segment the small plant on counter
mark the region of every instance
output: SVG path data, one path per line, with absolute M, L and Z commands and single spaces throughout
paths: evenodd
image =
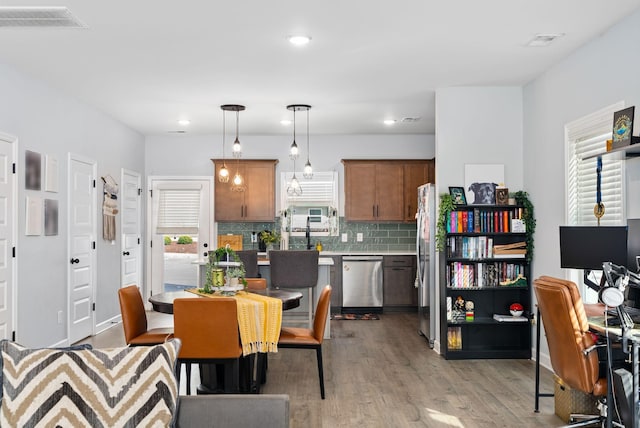
M 274 231 L 269 231 L 265 230 L 261 232 L 260 233 L 260 237 L 265 244 L 268 245 L 272 245 L 279 242 L 281 238 L 280 234 L 278 232 Z
M 440 195 L 439 213 L 438 216 L 436 232 L 436 249 L 439 251 L 444 251 L 446 246 L 447 223 L 450 217 L 450 213 L 454 210 L 455 207 L 453 203 L 453 200 L 450 194 L 446 193 Z

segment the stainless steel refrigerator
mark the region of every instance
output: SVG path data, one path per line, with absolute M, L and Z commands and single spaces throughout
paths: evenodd
M 436 210 L 435 206 L 436 200 L 436 190 L 434 184 L 426 184 L 418 187 L 418 209 L 416 217 L 417 223 L 416 243 L 417 265 L 417 272 L 416 285 L 418 289 L 418 297 L 419 331 L 428 341 L 429 345 L 432 349 L 434 345 L 436 326 L 436 320 L 438 309 L 435 294 L 436 286 L 435 269 L 436 257 L 435 246 Z

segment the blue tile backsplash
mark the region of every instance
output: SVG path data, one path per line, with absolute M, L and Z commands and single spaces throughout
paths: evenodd
M 339 228 L 339 236 L 346 232 L 349 240 L 345 243 L 341 242 L 341 236 L 311 237 L 311 241 L 314 246 L 318 241 L 322 243 L 324 251 L 346 252 L 352 251 L 390 252 L 397 251 L 415 251 L 416 233 L 416 225 L 412 223 L 369 223 L 345 222 L 344 217 L 340 217 Z M 258 243 L 251 243 L 251 233 L 266 230 L 280 230 L 280 221 L 270 223 L 218 223 L 218 234 L 241 234 L 243 238 L 243 249 L 258 248 Z M 306 237 L 289 237 L 289 249 L 306 249 Z M 363 242 L 356 242 L 357 233 L 363 233 Z

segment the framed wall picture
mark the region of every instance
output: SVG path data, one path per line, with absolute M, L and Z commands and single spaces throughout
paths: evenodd
M 28 190 L 41 190 L 41 154 L 33 151 L 25 150 L 25 188 Z
M 612 148 L 617 148 L 626 146 L 632 143 L 634 113 L 635 107 L 633 106 L 613 113 L 613 125 Z
M 53 236 L 58 235 L 58 200 L 48 199 L 44 199 L 44 236 Z
M 449 187 L 449 192 L 452 198 L 452 200 L 453 204 L 458 205 L 465 205 L 467 204 L 465 195 L 465 191 L 463 187 Z
M 44 190 L 50 192 L 58 192 L 58 161 L 56 157 L 49 155 L 45 155 L 45 185 Z
M 465 182 L 466 198 L 469 204 L 480 205 L 491 205 L 496 203 L 496 187 L 504 182 L 504 165 L 500 164 L 465 164 Z
M 42 224 L 43 220 L 42 213 L 42 199 L 37 197 L 26 196 L 26 227 L 25 234 L 31 236 L 37 236 L 42 234 Z

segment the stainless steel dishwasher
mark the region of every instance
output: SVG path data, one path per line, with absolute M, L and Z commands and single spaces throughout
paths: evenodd
M 355 311 L 360 312 L 366 311 L 381 312 L 383 304 L 383 256 L 343 256 L 342 261 L 343 273 L 342 312 L 349 312 Z

